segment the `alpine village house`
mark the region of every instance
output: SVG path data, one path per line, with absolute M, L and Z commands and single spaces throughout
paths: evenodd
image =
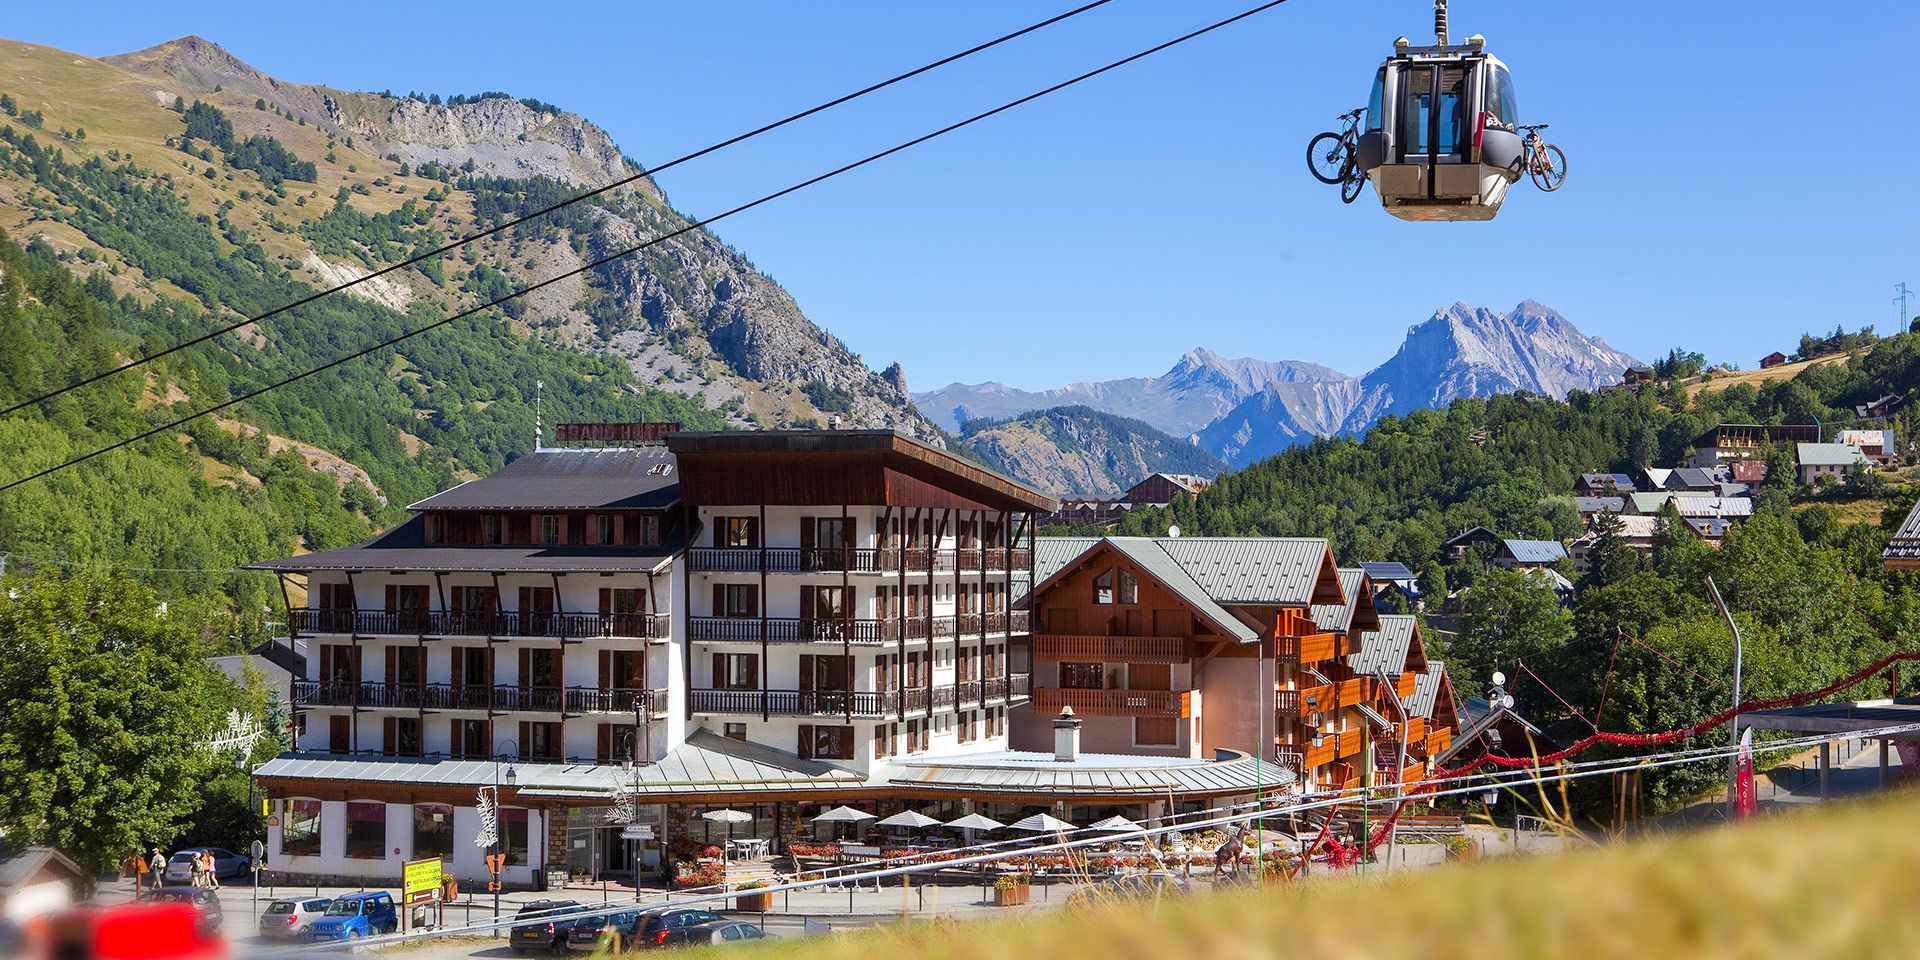
M 454 877 L 485 879 L 489 852 L 505 853 L 507 886 L 549 888 L 577 876 L 637 877 L 729 836 L 782 844 L 814 834 L 813 815 L 843 803 L 883 815 L 911 808 L 946 821 L 974 812 L 1007 821 L 1041 810 L 1083 824 L 1115 813 L 1149 821 L 1275 790 L 1320 790 L 1351 783 L 1368 737 L 1384 782 L 1418 779 L 1425 756 L 1447 737 L 1430 694 L 1419 711 L 1416 684 L 1438 689 L 1441 666 L 1425 662 L 1414 627 L 1374 613 L 1365 576 L 1335 568 L 1324 540 L 1037 539 L 1037 520 L 1058 504 L 1027 486 L 889 430 L 686 433 L 668 424 L 571 424 L 500 470 L 415 503 L 403 524 L 357 546 L 258 563 L 280 574 L 304 671 L 293 684 L 294 748 L 255 771 L 271 802 L 266 865 L 281 882 L 390 883 L 405 861 L 440 855 Z M 752 821 L 722 826 L 700 816 L 719 807 L 748 812 Z

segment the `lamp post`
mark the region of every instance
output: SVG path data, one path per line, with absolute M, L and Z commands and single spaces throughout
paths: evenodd
M 512 753 L 517 754 L 519 747 L 516 741 L 510 738 L 496 743 L 493 761 L 493 847 L 496 858 L 503 856 L 503 824 L 500 789 L 502 782 L 500 766 L 502 744 L 506 744 Z M 494 937 L 499 938 L 498 921 L 500 917 L 501 885 L 501 873 L 493 873 L 493 897 Z M 505 784 L 510 787 L 517 783 L 517 774 L 510 760 L 505 773 Z M 504 870 L 504 858 L 496 861 L 500 866 L 500 871 Z
M 252 919 L 256 927 L 258 918 L 258 887 L 260 866 L 259 859 L 253 848 L 260 841 L 250 836 L 249 851 L 249 872 L 251 877 Z M 244 752 L 235 758 L 235 768 L 246 776 L 248 793 L 247 803 L 248 817 L 253 817 L 254 801 L 254 785 L 252 765 L 250 752 Z

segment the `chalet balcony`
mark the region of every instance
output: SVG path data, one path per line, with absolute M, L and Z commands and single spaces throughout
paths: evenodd
M 524 613 L 520 612 L 467 613 L 457 612 L 399 612 L 297 608 L 290 612 L 290 628 L 295 635 L 333 634 L 357 636 L 452 637 L 533 637 L 569 640 L 606 639 L 665 639 L 670 617 L 653 614 Z
M 1344 707 L 1371 701 L 1374 695 L 1371 678 L 1357 677 L 1339 682 L 1335 685 L 1337 706 Z
M 1417 674 L 1409 671 L 1401 673 L 1395 680 L 1394 687 L 1396 695 L 1403 701 L 1414 696 L 1416 691 Z
M 1044 715 L 1052 715 L 1069 706 L 1076 714 L 1088 716 L 1165 717 L 1187 718 L 1192 715 L 1191 691 L 1174 691 L 1119 689 L 1093 689 L 1043 686 L 1035 689 L 1032 695 L 1033 708 Z
M 793 574 L 870 575 L 928 573 L 1025 571 L 1030 567 L 1031 553 L 1025 548 L 952 549 L 880 548 L 723 547 L 719 548 L 693 548 L 688 551 L 689 570 L 694 573 L 773 575 Z
M 1284 636 L 1275 638 L 1275 655 L 1281 660 L 1302 664 L 1338 659 L 1351 653 L 1350 639 L 1347 634 L 1330 632 L 1295 636 Z
M 1050 661 L 1170 664 L 1185 663 L 1191 661 L 1189 639 L 1183 636 L 1111 636 L 1041 633 L 1033 638 L 1033 659 Z
M 569 716 L 596 713 L 630 714 L 639 706 L 658 716 L 667 710 L 668 694 L 665 689 L 646 690 L 623 688 L 604 689 L 587 687 L 520 687 L 513 685 L 359 682 L 328 682 L 295 680 L 292 692 L 295 707 L 348 707 L 361 709 L 446 710 L 562 713 Z
M 1428 732 L 1426 718 L 1417 716 L 1409 718 L 1405 726 L 1404 738 L 1410 748 L 1417 746 L 1424 747 Z
M 1337 704 L 1336 686 L 1330 684 L 1305 687 L 1298 690 L 1282 690 L 1276 692 L 1276 713 L 1282 717 L 1299 717 L 1336 708 Z
M 1447 750 L 1451 746 L 1452 728 L 1439 727 L 1429 730 L 1426 741 L 1426 750 L 1429 757 L 1437 756 Z
M 1329 736 L 1323 738 L 1321 745 L 1316 747 L 1309 741 L 1300 742 L 1276 739 L 1276 757 L 1278 761 L 1301 773 L 1331 763 L 1335 758 L 1334 738 Z

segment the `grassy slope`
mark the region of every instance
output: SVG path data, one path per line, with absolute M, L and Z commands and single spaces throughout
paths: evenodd
M 1808 360 L 1784 364 L 1771 368 L 1738 371 L 1691 378 L 1684 381 L 1690 397 L 1704 391 L 1721 391 L 1738 384 L 1758 385 L 1769 382 L 1789 380 L 1810 367 L 1846 361 L 1847 353 L 1836 353 Z
M 904 956 L 924 960 L 1094 960 L 1098 958 L 1385 957 L 1484 958 L 1845 957 L 1910 956 L 1920 917 L 1910 906 L 1920 889 L 1920 844 L 1910 829 L 1920 815 L 1920 797 L 1906 794 L 1883 800 L 1777 816 L 1737 829 L 1715 829 L 1674 839 L 1663 837 L 1548 858 L 1490 862 L 1358 879 L 1318 879 L 1273 890 L 1204 897 L 1182 902 L 1097 906 L 1081 912 L 962 924 L 923 924 L 841 936 L 781 941 L 754 952 L 760 960 L 852 960 L 874 956 Z

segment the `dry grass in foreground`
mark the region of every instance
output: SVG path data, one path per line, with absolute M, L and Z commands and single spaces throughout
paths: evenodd
M 1292 886 L 1167 902 L 1114 904 L 1000 921 L 925 924 L 773 943 L 750 950 L 753 960 L 1170 960 L 1247 957 L 1600 958 L 1911 957 L 1920 925 L 1920 795 L 1907 792 L 1894 797 L 1772 817 L 1746 826 L 1642 840 L 1552 857 L 1477 863 L 1381 876 L 1315 879 Z

